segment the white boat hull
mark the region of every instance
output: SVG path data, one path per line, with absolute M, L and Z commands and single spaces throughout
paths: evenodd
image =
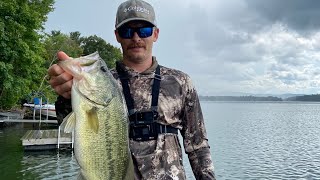
M 43 116 L 53 117 L 56 118 L 57 116 L 56 117 L 55 105 L 51 104 L 37 105 L 28 103 L 24 103 L 23 106 L 27 107 L 33 110 L 34 111 L 34 115 L 39 115 L 41 114 Z

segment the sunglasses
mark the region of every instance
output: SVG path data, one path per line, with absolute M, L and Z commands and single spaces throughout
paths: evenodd
M 146 27 L 132 28 L 126 27 L 122 27 L 117 30 L 120 37 L 124 39 L 130 39 L 134 36 L 134 32 L 136 32 L 140 38 L 145 38 L 150 37 L 153 33 L 153 27 Z

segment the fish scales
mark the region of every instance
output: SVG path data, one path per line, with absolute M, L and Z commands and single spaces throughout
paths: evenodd
M 126 179 L 134 179 L 131 155 L 129 148 L 128 129 L 128 117 L 124 99 L 116 81 L 108 70 L 106 65 L 96 52 L 90 55 L 80 58 L 61 61 L 59 65 L 66 71 L 74 76 L 71 94 L 72 106 L 73 112 L 67 116 L 62 124 L 64 127 L 65 131 L 69 132 L 74 129 L 74 150 L 75 156 L 80 167 L 80 172 L 79 179 L 113 179 L 117 180 Z
M 105 179 L 102 177 L 113 177 L 116 179 L 122 179 L 120 178 L 115 178 L 120 175 L 119 171 L 123 171 L 126 166 L 126 160 L 128 157 L 128 153 L 127 149 L 122 148 L 128 145 L 124 143 L 127 135 L 124 133 L 118 133 L 125 130 L 119 123 L 101 124 L 105 122 L 100 121 L 98 134 L 93 133 L 88 127 L 90 125 L 81 125 L 75 127 L 80 129 L 79 133 L 75 133 L 75 143 L 80 142 L 81 144 L 78 146 L 75 144 L 75 154 L 80 166 L 83 164 L 88 166 L 80 170 L 84 171 L 83 174 L 90 172 L 94 172 L 96 168 L 101 169 L 109 169 L 100 175 L 98 179 Z M 106 118 L 105 115 L 110 117 L 110 119 L 119 119 L 122 117 L 117 117 L 117 114 L 112 115 L 112 109 L 119 108 L 115 103 L 110 102 L 110 106 L 106 109 L 98 109 L 98 119 L 102 119 Z M 80 105 L 86 106 L 89 104 L 83 100 Z M 102 112 L 106 110 L 109 113 Z M 92 153 L 94 152 L 100 152 L 98 153 Z M 122 162 L 121 159 L 125 159 Z M 99 173 L 95 173 L 96 176 Z M 105 174 L 109 172 L 109 175 Z M 113 99 L 113 101 L 117 99 Z M 99 138 L 95 137 L 98 136 Z

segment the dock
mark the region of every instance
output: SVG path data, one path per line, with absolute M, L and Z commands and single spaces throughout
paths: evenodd
M 22 117 L 23 114 L 19 112 L 13 112 L 7 111 L 9 112 L 0 112 L 0 117 Z
M 24 148 L 24 150 L 45 150 L 58 149 L 62 147 L 69 147 L 73 148 L 73 144 L 74 140 L 72 134 L 73 133 L 65 133 L 62 131 L 60 131 L 60 127 L 59 129 L 41 130 L 28 130 L 25 134 L 21 139 L 22 141 L 22 145 Z
M 7 126 L 9 126 L 15 124 L 15 122 L 11 122 L 12 119 L 23 119 L 23 114 L 18 112 L 0 112 L 0 128 Z
M 0 118 L 0 128 L 11 126 L 17 124 L 15 123 L 31 124 L 35 125 L 38 124 L 39 126 L 45 124 L 49 125 L 50 124 L 58 125 L 58 121 L 56 119 L 51 120 L 45 119 L 46 120 L 25 119 L 20 119 L 20 118 L 18 119 L 14 117 L 14 119 L 12 119 L 9 117 L 5 118 Z
M 3 127 L 16 124 L 16 123 L 37 124 L 39 125 L 39 129 L 28 130 L 25 134 L 21 139 L 24 150 L 33 150 L 35 151 L 44 150 L 61 149 L 59 148 L 69 147 L 73 148 L 74 139 L 73 137 L 73 133 L 64 133 L 63 130 L 60 130 L 60 125 L 58 129 L 40 129 L 42 125 L 53 124 L 59 125 L 57 119 L 48 119 L 48 114 L 46 118 L 42 119 L 41 115 L 36 117 L 34 112 L 32 119 L 24 119 L 24 113 L 10 112 L 0 112 L 0 127 Z
M 58 124 L 57 120 L 41 120 L 25 119 L 0 119 L 0 123 L 45 123 Z
M 23 114 L 7 112 L 6 113 L 2 112 L 0 112 L 0 123 L 3 127 L 3 124 L 7 124 L 22 123 L 35 123 L 42 124 L 40 123 L 54 124 L 58 124 L 58 123 L 57 119 L 50 119 L 44 118 L 44 119 L 33 117 L 33 119 L 26 119 L 22 117 L 24 116 Z

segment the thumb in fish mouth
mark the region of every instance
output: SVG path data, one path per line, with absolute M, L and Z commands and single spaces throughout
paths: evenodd
M 68 56 L 65 52 L 61 51 L 60 50 L 57 54 L 58 61 L 59 60 L 65 60 L 72 59 L 72 58 Z

